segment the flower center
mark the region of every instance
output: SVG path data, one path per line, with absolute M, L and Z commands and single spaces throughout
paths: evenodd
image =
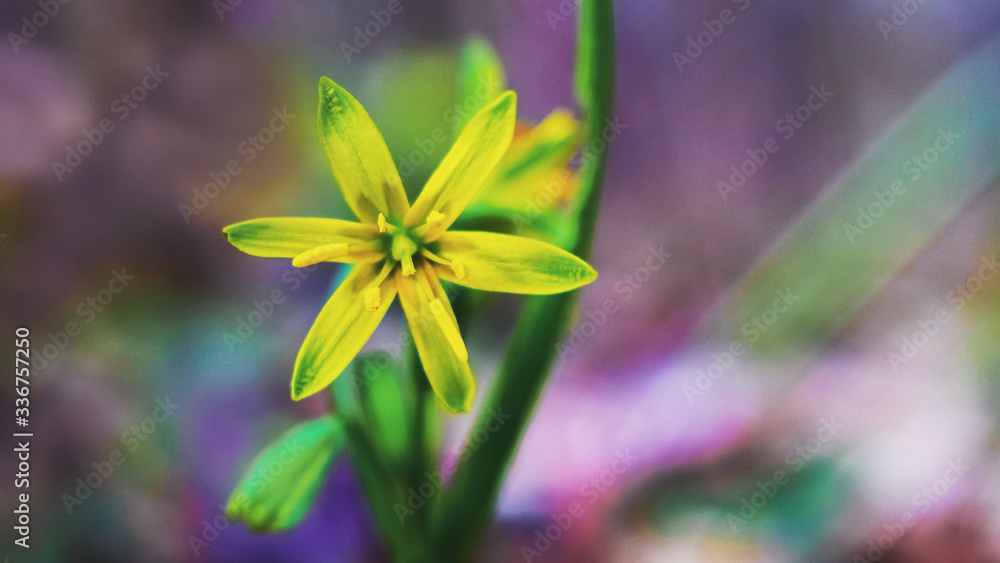
M 404 229 L 400 229 L 392 235 L 391 252 L 392 258 L 398 261 L 402 264 L 402 274 L 408 276 L 415 274 L 415 269 L 413 261 L 413 255 L 419 251 L 419 246 Z

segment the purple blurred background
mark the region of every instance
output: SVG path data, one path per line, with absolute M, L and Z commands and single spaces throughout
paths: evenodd
M 893 30 L 880 26 L 908 1 L 641 1 L 617 2 L 616 115 L 624 129 L 608 150 L 608 171 L 593 261 L 601 278 L 582 293 L 580 321 L 545 393 L 501 496 L 498 517 L 479 557 L 484 561 L 858 561 L 1000 562 L 1000 504 L 993 383 L 969 358 L 968 325 L 953 324 L 900 373 L 885 362 L 885 344 L 921 316 L 917 308 L 969 277 L 981 255 L 1000 246 L 995 193 L 978 199 L 822 356 L 796 375 L 790 390 L 773 382 L 781 367 L 758 362 L 716 381 L 710 392 L 692 399 L 683 388 L 716 359 L 702 329 L 707 315 L 837 174 L 883 133 L 936 78 L 1000 29 L 1000 4 L 986 0 L 925 0 Z M 290 402 L 287 388 L 296 352 L 339 272 L 331 263 L 298 275 L 287 260 L 260 260 L 235 251 L 220 232 L 225 224 L 258 216 L 350 216 L 320 153 L 315 127 L 317 79 L 326 74 L 357 96 L 379 126 L 413 196 L 449 147 L 418 153 L 455 105 L 457 55 L 464 40 L 478 34 L 494 43 L 519 98 L 519 118 L 535 122 L 557 107 L 572 108 L 576 5 L 568 0 L 401 1 L 402 10 L 370 37 L 363 32 L 388 2 L 68 1 L 40 26 L 29 23 L 40 3 L 16 0 L 0 5 L 0 30 L 21 35 L 0 49 L 0 318 L 5 334 L 29 325 L 37 356 L 33 393 L 32 549 L 6 548 L 11 561 L 379 561 L 385 558 L 348 461 L 342 459 L 302 526 L 286 534 L 254 536 L 241 524 L 214 525 L 233 486 L 256 452 L 290 425 L 326 411 L 323 397 Z M 833 94 L 739 191 L 722 198 L 715 184 L 774 128 L 776 120 L 804 103 L 815 86 Z M 475 370 L 484 391 L 506 343 L 518 299 L 504 297 L 467 330 Z M 78 505 L 65 501 L 117 449 L 126 460 Z M 728 8 L 733 18 L 698 56 L 678 65 L 678 54 Z M 247 338 L 227 339 L 276 288 L 287 296 Z M 448 426 L 445 455 L 459 453 L 471 418 L 461 416 Z M 369 345 L 373 350 L 396 339 L 402 322 L 395 308 Z M 583 507 L 553 542 L 537 542 L 576 503 Z M 13 476 L 16 461 L 4 455 L 0 470 Z M 276 111 L 288 121 L 265 135 Z M 768 498 L 762 507 L 744 508 L 759 492 Z M 4 511 L 14 503 L 9 483 L 3 490 Z M 1 403 L 13 405 L 14 393 L 5 386 Z

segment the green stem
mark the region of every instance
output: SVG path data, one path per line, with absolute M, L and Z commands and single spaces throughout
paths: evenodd
M 557 356 L 557 347 L 566 331 L 577 300 L 576 291 L 549 296 L 537 296 L 529 299 L 519 319 L 510 346 L 482 411 L 475 422 L 472 435 L 482 432 L 489 437 L 459 467 L 445 496 L 443 517 L 434 530 L 438 553 L 446 562 L 470 559 L 491 519 L 494 506 L 506 473 L 544 387 L 549 371 Z M 578 46 L 577 93 L 586 121 L 586 147 L 595 146 L 610 115 L 613 89 L 614 35 L 612 0 L 586 0 L 581 4 Z M 589 256 L 595 231 L 607 153 L 589 150 L 580 170 L 580 190 L 579 227 L 575 237 L 565 245 L 584 260 Z M 497 429 L 493 420 L 494 415 L 509 415 Z
M 410 360 L 415 396 L 411 424 L 413 425 L 411 434 L 409 470 L 406 479 L 409 489 L 418 490 L 423 483 L 425 472 L 429 469 L 430 460 L 426 452 L 427 424 L 426 406 L 427 402 L 427 396 L 430 391 L 429 384 L 414 342 L 410 340 Z M 427 539 L 429 535 L 427 522 L 429 506 L 425 506 L 416 511 L 409 519 L 407 525 L 416 528 L 415 538 L 421 545 L 412 547 L 422 552 L 429 548 L 430 543 Z

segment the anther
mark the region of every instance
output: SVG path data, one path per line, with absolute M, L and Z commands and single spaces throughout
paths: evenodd
M 427 216 L 426 224 L 431 227 L 436 227 L 440 225 L 446 220 L 446 216 L 442 213 L 433 209 Z
M 412 259 L 412 255 L 405 254 L 401 256 L 400 260 L 402 267 L 402 272 L 404 276 L 411 276 L 415 274 L 415 267 Z
M 381 293 L 379 285 L 366 289 L 364 296 L 365 308 L 370 312 L 374 312 L 379 309 L 381 302 Z

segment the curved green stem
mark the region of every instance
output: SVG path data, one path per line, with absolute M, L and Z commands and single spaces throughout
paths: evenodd
M 459 467 L 445 496 L 442 517 L 433 529 L 437 551 L 445 561 L 469 560 L 490 521 L 500 487 L 543 389 L 550 369 L 557 357 L 558 345 L 567 330 L 577 299 L 576 291 L 548 296 L 537 296 L 529 299 L 520 317 L 510 346 L 482 411 L 477 418 L 472 434 L 488 436 Z M 581 4 L 578 47 L 577 94 L 586 122 L 586 150 L 580 173 L 579 227 L 575 237 L 563 244 L 584 260 L 589 256 L 595 231 L 606 159 L 606 151 L 595 151 L 611 111 L 614 77 L 614 20 L 611 0 L 586 0 Z

